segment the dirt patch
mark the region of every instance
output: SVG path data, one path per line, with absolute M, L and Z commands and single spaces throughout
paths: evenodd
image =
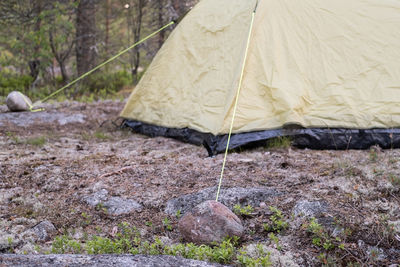
M 23 234 L 42 221 L 50 221 L 60 234 L 77 235 L 101 233 L 106 236 L 112 236 L 115 228 L 120 222 L 127 222 L 141 230 L 150 242 L 156 236 L 166 236 L 174 242 L 180 242 L 180 236 L 177 230 L 177 216 L 164 213 L 167 201 L 181 196 L 194 193 L 217 185 L 224 155 L 210 158 L 204 148 L 161 137 L 149 138 L 117 127 L 121 121 L 117 116 L 125 103 L 104 101 L 90 104 L 67 102 L 46 105 L 46 111 L 37 113 L 7 113 L 4 105 L 0 108 L 0 236 L 12 237 L 14 243 L 3 246 L 2 252 L 34 253 L 38 251 L 44 252 L 51 246 L 51 242 L 43 242 L 33 239 L 24 238 Z M 247 235 L 242 241 L 244 245 L 261 242 L 293 255 L 299 265 L 318 265 L 329 262 L 329 256 L 339 264 L 354 263 L 384 265 L 399 263 L 400 253 L 400 235 L 398 226 L 400 219 L 400 150 L 381 150 L 377 147 L 367 151 L 326 151 L 300 150 L 295 148 L 270 150 L 265 147 L 229 154 L 223 182 L 223 188 L 238 187 L 272 189 L 282 192 L 255 207 L 251 215 L 241 215 Z M 341 233 L 348 229 L 348 233 L 339 241 L 344 247 L 340 249 L 326 249 L 314 240 L 315 234 L 308 228 L 309 218 L 294 215 L 293 209 L 298 202 L 305 201 L 323 201 L 329 209 L 320 216 L 319 221 L 330 238 L 334 239 L 334 231 Z M 271 212 L 268 206 L 273 206 L 281 210 L 290 227 L 278 233 L 279 245 L 273 242 L 262 225 L 271 222 Z M 139 203 L 143 207 L 120 215 L 109 214 L 101 202 L 116 198 Z M 84 199 L 99 193 L 99 202 L 90 206 Z M 165 227 L 165 217 L 171 222 L 172 230 Z

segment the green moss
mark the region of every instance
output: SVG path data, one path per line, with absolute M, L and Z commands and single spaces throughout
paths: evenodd
M 43 137 L 36 137 L 25 140 L 25 143 L 30 145 L 37 146 L 41 147 L 42 146 L 45 144 L 46 144 L 47 140 L 46 138 L 42 136 Z

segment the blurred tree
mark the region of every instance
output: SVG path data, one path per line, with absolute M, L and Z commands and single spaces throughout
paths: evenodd
M 145 9 L 147 5 L 149 0 L 132 0 L 128 2 L 130 3 L 125 4 L 127 22 L 128 30 L 128 37 L 129 43 L 135 43 L 140 41 L 142 29 L 144 22 Z M 130 51 L 130 58 L 131 72 L 134 82 L 137 82 L 138 77 L 138 73 L 140 62 L 140 50 L 141 46 L 137 46 Z
M 76 18 L 76 44 L 75 48 L 76 56 L 76 62 L 77 74 L 81 75 L 85 73 L 94 67 L 95 67 L 97 55 L 96 32 L 96 0 L 75 0 L 78 2 Z
M 68 79 L 68 75 L 66 65 L 72 53 L 75 42 L 75 28 L 73 22 L 73 18 L 75 13 L 75 9 L 72 1 L 63 3 L 61 2 L 53 1 L 51 4 L 52 8 L 46 11 L 46 31 L 48 35 L 49 44 L 52 54 L 57 62 L 60 68 L 60 72 L 62 77 L 62 82 L 65 83 Z
M 4 76 L 6 72 L 22 75 L 30 75 L 33 79 L 32 85 L 57 85 L 60 75 L 62 81 L 66 82 L 73 73 L 82 74 L 94 67 L 97 61 L 103 61 L 122 49 L 138 41 L 145 36 L 183 14 L 199 0 L 192 0 L 94 0 L 0 0 L 0 64 L 3 68 L 0 74 Z M 103 70 L 107 72 L 129 71 L 134 81 L 138 80 L 140 70 L 146 68 L 173 28 L 173 26 L 119 58 Z

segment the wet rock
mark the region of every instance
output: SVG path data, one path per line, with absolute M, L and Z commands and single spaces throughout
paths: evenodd
M 243 235 L 244 229 L 239 218 L 228 208 L 222 204 L 215 201 L 211 200 L 202 203 L 194 208 L 189 212 L 186 213 L 179 221 L 178 228 L 184 239 L 187 241 L 199 244 L 210 244 L 214 242 L 221 242 L 224 238 L 236 236 L 240 237 Z
M 32 103 L 30 99 L 28 97 L 21 93 L 16 91 L 12 91 L 7 97 L 6 100 L 6 104 L 9 110 L 13 112 L 22 111 L 27 111 L 29 110 Z
M 272 189 L 258 188 L 245 188 L 237 187 L 235 188 L 225 188 L 221 189 L 220 194 L 219 202 L 232 209 L 235 204 L 258 206 L 262 202 L 266 202 L 273 197 L 282 194 L 276 190 Z M 175 214 L 179 209 L 182 215 L 183 214 L 197 205 L 205 201 L 215 199 L 217 190 L 217 187 L 210 187 L 212 188 L 207 188 L 196 193 L 185 195 L 169 200 L 166 205 L 165 213 L 170 214 Z
M 0 266 L 8 266 L 31 267 L 45 266 L 60 267 L 69 266 L 73 267 L 82 266 L 89 266 L 106 267 L 110 266 L 129 267 L 202 267 L 223 266 L 222 265 L 209 263 L 201 261 L 186 259 L 178 257 L 159 255 L 155 256 L 137 255 L 66 255 L 68 254 L 60 255 L 26 255 L 4 254 L 0 254 Z
M 107 209 L 107 213 L 111 214 L 112 215 L 119 215 L 126 214 L 130 213 L 134 211 L 141 212 L 143 208 L 139 203 L 135 201 L 130 199 L 126 199 L 119 197 L 112 197 L 107 201 L 103 203 L 104 207 Z
M 323 201 L 314 201 L 302 200 L 297 202 L 293 209 L 293 213 L 295 216 L 306 217 L 310 218 L 311 217 L 320 217 L 323 213 L 327 212 L 329 207 L 328 203 L 327 203 Z
M 57 231 L 53 224 L 49 221 L 46 220 L 41 222 L 31 229 L 36 236 L 39 241 L 46 241 L 50 240 L 51 235 L 57 232 Z

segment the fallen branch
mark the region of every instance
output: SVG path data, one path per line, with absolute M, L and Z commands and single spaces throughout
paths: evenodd
M 126 171 L 134 168 L 131 166 L 127 166 L 115 171 L 103 174 L 97 178 L 100 179 L 110 176 L 117 174 L 121 174 Z

